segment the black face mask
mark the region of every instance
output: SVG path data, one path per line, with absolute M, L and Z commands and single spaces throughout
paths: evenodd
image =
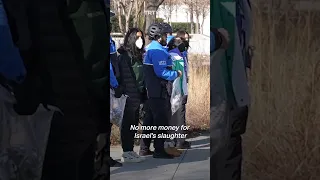
M 188 50 L 189 46 L 189 41 L 184 41 L 183 43 L 185 46 L 185 50 Z
M 177 47 L 178 47 L 179 51 L 182 52 L 186 51 L 186 47 L 184 43 L 180 43 Z

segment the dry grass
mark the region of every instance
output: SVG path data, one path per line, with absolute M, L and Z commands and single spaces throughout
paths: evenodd
M 272 16 L 271 12 L 267 17 L 262 15 L 259 6 L 254 6 L 254 28 L 253 43 L 256 48 L 250 80 L 252 97 L 252 102 L 249 122 L 244 140 L 245 157 L 244 174 L 246 180 L 313 180 L 320 179 L 320 113 L 319 109 L 320 101 L 320 50 L 319 32 L 316 31 L 320 26 L 315 24 L 318 20 L 319 16 L 314 13 L 288 12 L 280 11 Z M 292 14 L 298 15 L 294 20 L 290 19 Z
M 209 67 L 202 64 L 203 62 L 207 62 L 210 58 L 208 56 L 196 55 L 192 55 L 190 56 L 189 79 L 188 95 L 187 112 L 186 117 L 188 126 L 189 124 L 193 130 L 209 130 L 210 110 L 210 76 Z
M 190 77 L 189 82 L 189 91 L 186 117 L 187 121 L 187 125 L 190 125 L 191 131 L 208 130 L 209 126 L 210 113 L 209 109 L 210 85 L 210 81 L 209 66 L 204 66 L 202 63 L 209 60 L 209 56 L 195 55 L 190 55 L 189 60 L 190 58 L 189 77 Z M 120 135 L 119 128 L 114 126 L 112 129 L 111 143 L 115 145 L 115 144 L 119 144 L 120 140 Z

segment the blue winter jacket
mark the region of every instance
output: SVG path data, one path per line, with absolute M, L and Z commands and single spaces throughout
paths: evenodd
M 0 74 L 4 76 L 6 79 L 17 82 L 18 83 L 22 82 L 26 74 L 26 70 L 22 59 L 19 52 L 18 48 L 14 45 L 9 25 L 8 24 L 7 16 L 4 8 L 2 0 L 0 0 Z
M 113 68 L 111 62 L 110 63 L 110 84 L 112 88 L 116 88 L 118 86 L 118 82 L 114 74 Z
M 215 36 L 214 32 L 211 32 L 210 35 L 210 52 L 212 53 L 215 49 Z
M 168 52 L 160 43 L 156 41 L 152 41 L 148 47 L 147 50 L 144 61 L 144 65 L 152 66 L 155 74 L 156 74 L 157 77 L 167 80 L 171 81 L 177 78 L 178 75 L 176 71 L 169 70 L 168 67 L 168 66 L 172 66 L 172 61 Z
M 113 42 L 111 35 L 110 38 L 110 56 L 111 54 L 110 63 L 110 84 L 112 88 L 116 88 L 118 86 L 118 82 L 115 75 L 113 68 L 112 63 L 116 63 L 117 62 L 113 62 L 111 61 L 116 61 L 116 47 L 114 41 Z
M 166 48 L 163 47 L 160 43 L 156 41 L 152 41 L 148 46 L 146 49 L 146 53 L 145 53 L 143 70 L 144 72 L 144 78 L 149 98 L 150 97 L 159 98 L 164 97 L 165 93 L 165 86 L 167 82 L 168 81 L 172 81 L 177 78 L 178 74 L 177 71 L 170 70 L 169 66 L 172 66 L 172 60 Z

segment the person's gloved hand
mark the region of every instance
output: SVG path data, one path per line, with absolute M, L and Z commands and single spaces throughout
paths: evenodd
M 115 93 L 115 97 L 118 98 L 120 98 L 124 93 L 124 88 L 123 87 L 119 85 L 118 87 L 114 88 Z
M 147 90 L 144 88 L 140 95 L 141 97 L 141 102 L 143 103 L 147 101 L 148 99 Z

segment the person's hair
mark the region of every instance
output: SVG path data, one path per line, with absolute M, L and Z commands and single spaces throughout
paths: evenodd
M 178 30 L 180 31 L 177 31 L 176 36 L 177 37 L 184 39 L 185 39 L 185 34 L 187 34 L 186 31 L 182 30 Z
M 188 32 L 184 30 L 179 30 L 176 34 L 176 38 L 180 38 L 183 42 L 184 41 L 187 49 L 187 51 L 190 46 L 189 44 L 190 38 L 190 36 Z M 186 40 L 185 35 L 188 35 L 188 40 Z
M 132 56 L 132 57 L 136 59 L 141 60 L 143 59 L 144 48 L 145 44 L 145 36 L 143 32 L 143 31 L 138 28 L 130 28 L 127 32 L 125 36 L 123 46 L 125 50 L 129 52 Z M 142 35 L 141 37 L 143 41 L 143 44 L 142 49 L 138 49 L 135 44 L 136 40 L 138 39 L 136 34 L 138 33 L 139 31 Z
M 190 39 L 190 34 L 186 31 L 185 30 L 185 34 L 187 34 L 188 38 L 188 42 Z
M 178 39 L 174 37 L 174 38 L 171 39 L 167 45 L 169 51 L 178 47 L 176 46 L 180 44 L 183 42 L 181 39 Z

